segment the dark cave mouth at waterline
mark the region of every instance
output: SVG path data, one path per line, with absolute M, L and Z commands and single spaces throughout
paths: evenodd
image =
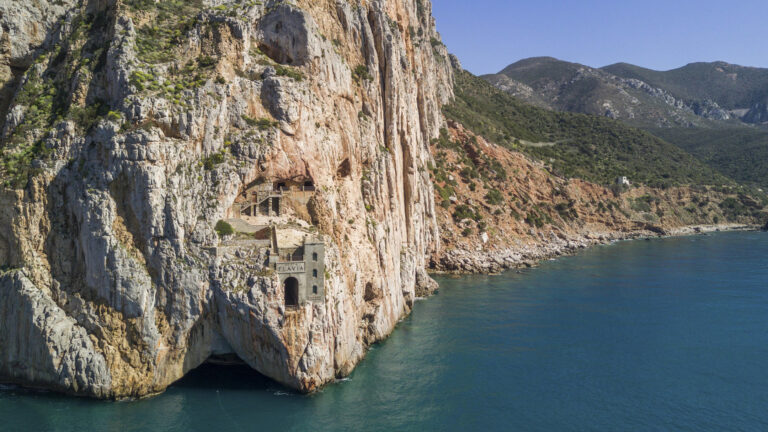
M 286 391 L 295 392 L 276 381 L 260 373 L 248 365 L 235 354 L 212 356 L 201 365 L 191 370 L 183 377 L 169 387 L 226 390 L 261 390 L 272 389 L 277 387 Z

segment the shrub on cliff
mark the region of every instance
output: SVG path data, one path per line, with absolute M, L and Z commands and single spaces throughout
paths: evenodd
M 359 65 L 352 71 L 352 77 L 356 83 L 360 83 L 363 81 L 372 81 L 373 78 L 368 69 L 366 65 Z
M 215 230 L 217 234 L 221 237 L 234 234 L 234 228 L 230 224 L 223 220 L 219 220 L 215 226 Z
M 498 205 L 502 203 L 503 201 L 503 197 L 502 193 L 498 190 L 496 189 L 492 189 L 485 195 L 485 199 L 488 204 L 493 205 Z

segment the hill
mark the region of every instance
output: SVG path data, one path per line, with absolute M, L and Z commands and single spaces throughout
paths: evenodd
M 763 188 L 768 188 L 768 132 L 758 128 L 738 127 L 715 129 L 689 128 L 663 128 L 648 130 L 652 133 L 670 142 L 674 143 L 709 165 L 717 168 L 721 173 L 742 183 L 758 185 Z
M 625 63 L 619 63 L 601 68 L 597 68 L 547 57 L 536 57 L 519 61 L 508 66 L 498 73 L 482 77 L 494 84 L 532 103 L 544 104 L 553 109 L 603 115 L 630 121 L 635 125 L 676 126 L 708 126 L 707 120 L 730 121 L 735 123 L 762 124 L 768 122 L 768 69 L 739 66 L 723 62 L 694 63 L 668 71 L 656 71 Z M 514 91 L 515 87 L 530 88 L 532 93 Z
M 537 106 L 556 110 L 597 115 L 619 120 L 628 125 L 641 128 L 689 152 L 715 169 L 739 181 L 768 187 L 768 177 L 762 161 L 768 156 L 768 107 L 768 69 L 752 68 L 719 62 L 711 63 L 695 63 L 669 71 L 656 71 L 624 63 L 598 68 L 563 61 L 549 57 L 540 57 L 517 61 L 496 74 L 482 77 L 501 90 Z
M 443 109 L 447 117 L 460 123 L 475 133 L 508 148 L 526 153 L 551 164 L 553 172 L 568 177 L 576 177 L 603 184 L 613 183 L 618 176 L 629 176 L 633 181 L 660 187 L 685 184 L 732 184 L 732 181 L 694 158 L 683 150 L 648 133 L 604 117 L 547 110 L 522 102 L 466 71 L 455 71 L 455 101 Z
M 650 84 L 632 74 L 617 75 L 605 70 L 547 57 L 540 57 L 522 60 L 510 65 L 497 74 L 483 76 L 486 80 L 503 90 L 530 103 L 551 109 L 599 115 L 622 120 L 634 126 L 643 127 L 708 127 L 712 120 L 730 120 L 735 116 L 710 99 L 686 99 L 665 88 Z M 531 91 L 520 91 L 521 87 Z
M 665 89 L 676 97 L 693 103 L 710 100 L 722 107 L 733 112 L 736 117 L 746 117 L 745 121 L 755 124 L 755 114 L 765 111 L 765 104 L 768 99 L 768 69 L 741 66 L 720 62 L 705 63 L 699 62 L 668 71 L 656 71 L 624 63 L 620 63 L 602 68 L 604 71 L 622 78 L 629 78 L 641 80 L 652 86 Z M 768 120 L 764 117 L 763 122 Z

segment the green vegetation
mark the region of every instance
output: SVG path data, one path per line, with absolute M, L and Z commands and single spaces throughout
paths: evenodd
M 109 107 L 95 97 L 82 101 L 71 96 L 84 89 L 80 87 L 88 78 L 103 72 L 110 43 L 105 40 L 106 15 L 102 14 L 82 14 L 73 17 L 71 34 L 54 50 L 38 57 L 26 74 L 24 85 L 19 89 L 13 104 L 24 108 L 23 121 L 0 142 L 0 179 L 5 187 L 20 188 L 25 186 L 29 177 L 37 174 L 52 151 L 53 141 L 47 142 L 56 126 L 66 120 L 72 121 L 81 133 L 87 131 L 109 112 Z M 74 76 L 81 76 L 80 80 L 75 80 Z
M 148 88 L 155 90 L 159 90 L 160 88 L 154 75 L 141 71 L 136 70 L 132 72 L 129 78 L 129 83 L 135 87 L 138 91 L 142 91 Z
M 114 122 L 118 122 L 122 120 L 122 114 L 118 111 L 109 110 L 106 116 L 107 119 Z
M 279 65 L 275 65 L 276 76 L 284 76 L 293 79 L 297 81 L 302 81 L 304 77 L 302 73 L 294 68 L 287 66 Z
M 225 162 L 226 158 L 227 150 L 223 150 L 213 154 L 207 157 L 202 160 L 202 165 L 204 169 L 208 171 L 213 170 L 215 166 Z
M 136 70 L 132 72 L 129 78 L 129 82 L 139 91 L 157 92 L 176 105 L 185 106 L 183 99 L 183 92 L 186 90 L 194 90 L 204 86 L 208 78 L 212 71 L 213 66 L 201 66 L 201 64 L 215 64 L 215 60 L 207 56 L 203 56 L 194 61 L 190 61 L 182 68 L 171 68 L 170 73 L 166 75 L 164 80 L 157 77 L 152 67 L 147 71 Z
M 459 184 L 446 170 L 447 163 L 445 150 L 453 150 L 459 157 L 457 161 L 461 167 L 459 174 L 464 182 L 468 183 L 468 187 L 473 191 L 478 187 L 475 181 L 481 182 L 484 188 L 492 191 L 486 196 L 486 200 L 493 205 L 503 202 L 503 194 L 491 186 L 492 181 L 506 181 L 507 173 L 500 162 L 491 158 L 482 152 L 477 151 L 477 141 L 474 135 L 466 145 L 451 139 L 446 129 L 441 129 L 439 137 L 432 142 L 438 148 L 435 155 L 436 165 L 429 164 L 428 168 L 432 174 L 436 189 L 441 199 L 440 205 L 446 209 L 451 205 L 450 198 L 456 194 L 454 187 Z
M 724 174 L 740 182 L 768 188 L 768 131 L 752 127 L 734 127 L 720 129 L 688 128 L 673 128 L 651 129 L 650 132 L 684 149 Z
M 504 198 L 502 194 L 499 190 L 495 189 L 491 189 L 493 190 L 488 191 L 485 197 L 486 202 L 491 205 L 499 205 L 503 203 Z
M 576 201 L 570 200 L 566 204 L 565 202 L 561 202 L 555 205 L 554 209 L 563 220 L 570 220 L 578 218 L 578 214 L 574 207 Z
M 632 78 L 639 79 L 653 86 L 665 89 L 677 98 L 689 101 L 696 101 L 713 100 L 723 107 L 730 109 L 751 107 L 756 103 L 764 103 L 768 86 L 768 69 L 746 67 L 718 62 L 713 63 L 693 63 L 680 68 L 668 71 L 656 71 L 624 63 L 620 63 L 602 68 L 603 70 L 623 78 Z
M 268 118 L 263 118 L 255 119 L 250 117 L 246 115 L 241 116 L 248 126 L 255 127 L 263 131 L 272 128 L 276 127 L 280 124 L 276 121 L 273 121 Z
M 362 81 L 370 81 L 374 79 L 369 72 L 367 66 L 363 65 L 359 65 L 352 71 L 352 76 L 355 82 L 359 83 Z
M 210 56 L 207 56 L 203 55 L 205 56 L 200 56 L 197 60 L 198 66 L 202 68 L 207 68 L 212 67 L 216 65 L 217 61 L 216 59 Z
M 651 212 L 651 204 L 658 202 L 658 198 L 652 197 L 649 195 L 645 195 L 634 199 L 629 198 L 630 206 L 634 211 L 641 212 Z
M 456 222 L 459 222 L 465 219 L 470 219 L 476 221 L 482 220 L 482 215 L 474 208 L 464 204 L 462 204 L 457 206 L 453 214 L 453 217 Z
M 174 49 L 182 43 L 187 34 L 197 23 L 197 15 L 203 8 L 202 0 L 163 0 L 159 1 L 151 0 L 126 0 L 125 4 L 135 13 L 157 13 L 154 18 L 138 28 L 136 41 L 138 57 L 144 63 L 163 63 L 172 58 Z
M 550 164 L 555 174 L 567 177 L 577 177 L 603 184 L 613 183 L 618 176 L 628 176 L 631 181 L 657 187 L 664 187 L 683 184 L 732 184 L 730 180 L 677 147 L 669 144 L 647 133 L 606 118 L 579 114 L 555 112 L 530 106 L 498 90 L 483 80 L 465 71 L 456 71 L 455 102 L 443 108 L 446 116 L 461 123 L 467 128 L 491 141 L 515 150 L 526 153 Z M 524 140 L 534 145 L 524 144 Z
M 137 28 L 136 47 L 141 69 L 134 70 L 129 79 L 131 84 L 140 92 L 144 91 L 158 93 L 177 106 L 186 107 L 184 91 L 197 89 L 205 85 L 208 80 L 213 77 L 215 65 L 220 61 L 216 57 L 206 54 L 201 55 L 197 58 L 188 60 L 183 67 L 177 65 L 182 64 L 178 47 L 182 45 L 189 32 L 196 27 L 208 37 L 213 37 L 213 32 L 222 24 L 218 22 L 199 23 L 198 14 L 203 8 L 203 0 L 126 0 L 125 4 L 134 15 L 150 18 L 145 23 Z M 171 63 L 170 67 L 162 77 L 157 76 L 154 64 Z M 216 81 L 221 83 L 221 77 Z
M 624 118 L 623 122 L 634 127 L 652 127 L 664 122 L 671 124 L 701 123 L 702 119 L 688 109 L 670 107 L 664 98 L 641 89 L 637 89 L 620 82 L 618 78 L 606 72 L 583 65 L 545 57 L 539 57 L 522 60 L 510 65 L 497 74 L 483 76 L 483 78 L 500 88 L 508 88 L 509 78 L 529 86 L 535 91 L 521 95 L 525 101 L 534 105 L 549 109 L 602 116 L 606 115 L 606 101 L 610 101 L 610 110 L 615 113 L 633 113 L 632 119 Z
M 728 197 L 718 204 L 726 218 L 730 220 L 735 220 L 740 216 L 751 216 L 757 218 L 764 216 L 761 211 L 766 204 L 763 202 L 757 202 L 754 198 L 743 193 L 739 193 L 736 197 Z
M 725 108 L 754 108 L 745 118 L 745 122 L 759 122 L 764 112 L 760 107 L 768 95 L 768 69 L 749 68 L 721 63 L 694 63 L 678 69 L 662 72 L 650 70 L 627 64 L 618 64 L 598 69 L 545 57 L 522 60 L 507 67 L 498 74 L 483 76 L 489 82 L 504 86 L 509 78 L 534 88 L 534 93 L 525 95 L 525 99 L 532 104 L 565 111 L 599 115 L 605 115 L 604 101 L 610 101 L 613 111 L 625 114 L 631 111 L 634 116 L 621 119 L 627 125 L 640 128 L 688 152 L 715 170 L 737 181 L 768 187 L 768 130 L 743 123 L 735 119 L 724 121 L 712 120 L 701 116 L 715 108 L 712 101 Z M 681 108 L 670 107 L 664 97 L 618 83 L 620 77 L 637 79 L 664 90 L 688 106 Z M 659 128 L 659 124 L 679 126 Z M 586 67 L 590 72 L 585 76 L 583 72 Z
M 223 220 L 219 220 L 216 224 L 214 229 L 220 238 L 225 236 L 234 234 L 235 230 L 230 224 Z
M 524 220 L 527 224 L 534 227 L 539 228 L 543 227 L 546 223 L 554 224 L 554 222 L 547 213 L 540 209 L 538 206 L 534 205 L 528 213 Z

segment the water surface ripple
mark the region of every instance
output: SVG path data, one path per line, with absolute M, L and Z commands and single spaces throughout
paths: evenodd
M 500 430 L 543 431 L 685 430 L 689 431 L 768 430 L 768 233 L 731 233 L 705 236 L 629 242 L 591 249 L 579 255 L 545 263 L 538 269 L 492 277 L 440 278 L 441 294 L 416 304 L 415 309 L 387 341 L 374 347 L 350 378 L 310 396 L 296 395 L 246 368 L 202 367 L 158 397 L 136 402 L 102 402 L 0 387 L 0 430 L 79 431 L 205 431 L 209 430 L 370 431 L 432 431 Z

